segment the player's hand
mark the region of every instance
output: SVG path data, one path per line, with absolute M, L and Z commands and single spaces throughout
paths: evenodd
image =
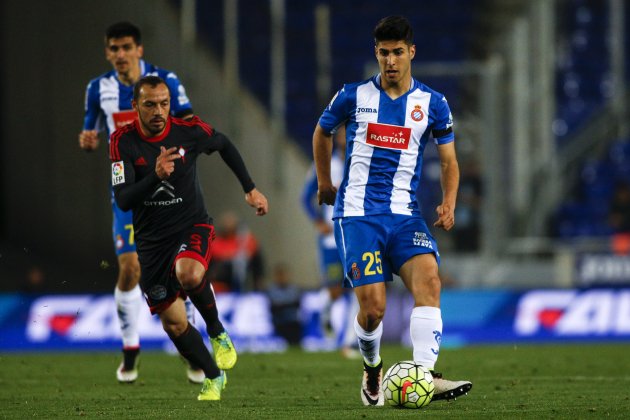
M 168 149 L 162 146 L 160 148 L 160 154 L 156 160 L 156 164 L 155 171 L 159 178 L 163 180 L 168 178 L 174 172 L 175 168 L 175 160 L 179 159 L 182 157 L 177 151 L 177 147 L 172 147 Z
M 260 192 L 255 188 L 249 192 L 245 196 L 246 202 L 252 207 L 256 209 L 256 215 L 262 216 L 268 213 L 268 202 L 266 197 Z
M 321 206 L 323 204 L 334 205 L 336 197 L 337 192 L 337 188 L 331 184 L 329 185 L 319 185 L 317 194 L 318 202 Z
M 99 141 L 98 132 L 95 130 L 83 130 L 79 135 L 79 144 L 80 148 L 86 151 L 92 151 L 96 149 L 99 145 Z
M 434 223 L 434 227 L 440 227 L 446 231 L 448 231 L 453 227 L 455 223 L 454 216 L 454 208 L 447 204 L 443 203 L 436 208 L 436 212 L 438 216 L 438 220 Z
M 320 235 L 327 235 L 333 232 L 333 230 L 331 226 L 326 222 L 322 220 L 316 220 L 315 225 L 317 230 Z

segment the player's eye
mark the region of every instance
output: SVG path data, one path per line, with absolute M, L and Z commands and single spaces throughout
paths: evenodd
M 119 49 L 119 47 L 117 46 L 111 46 L 110 45 L 109 50 L 114 53 L 118 51 Z
M 123 47 L 124 51 L 128 51 L 132 50 L 133 46 L 130 44 L 125 44 Z

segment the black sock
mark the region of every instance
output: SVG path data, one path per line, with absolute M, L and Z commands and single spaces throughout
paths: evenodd
M 135 348 L 131 349 L 123 349 L 123 362 L 124 370 L 128 371 L 132 370 L 136 367 L 135 365 L 136 359 L 138 356 L 139 352 L 139 348 Z
M 225 330 L 219 318 L 215 296 L 209 281 L 205 277 L 199 286 L 191 290 L 186 291 L 191 301 L 200 313 L 206 324 L 208 334 L 211 338 L 215 338 Z
M 170 337 L 175 346 L 183 357 L 191 363 L 191 365 L 198 366 L 203 370 L 207 378 L 215 378 L 220 375 L 220 371 L 204 343 L 201 334 L 192 325 L 188 324 L 186 331 L 177 337 Z

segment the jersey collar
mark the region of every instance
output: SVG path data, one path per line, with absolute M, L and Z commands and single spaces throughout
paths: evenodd
M 379 73 L 372 78 L 373 83 L 379 90 L 384 92 L 384 90 L 381 85 L 381 74 Z M 410 86 L 409 90 L 400 97 L 403 97 L 407 95 L 414 90 L 417 86 L 417 81 L 412 77 L 411 79 Z

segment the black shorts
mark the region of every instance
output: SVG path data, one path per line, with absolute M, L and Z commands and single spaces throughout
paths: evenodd
M 197 224 L 178 235 L 156 243 L 138 243 L 137 249 L 141 268 L 141 276 L 140 285 L 152 314 L 158 314 L 166 309 L 179 297 L 186 298 L 186 294 L 176 276 L 175 271 L 175 264 L 179 258 L 192 258 L 202 263 L 207 270 L 211 255 L 211 248 L 215 235 L 214 226 L 209 224 Z

